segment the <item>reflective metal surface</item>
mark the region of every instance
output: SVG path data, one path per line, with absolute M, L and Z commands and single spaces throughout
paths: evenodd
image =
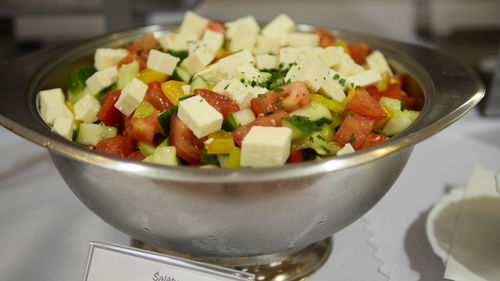
M 132 240 L 132 246 L 142 249 L 153 251 L 168 255 L 215 265 L 223 267 L 227 267 L 250 273 L 255 275 L 255 280 L 264 281 L 295 281 L 304 280 L 320 268 L 329 258 L 332 248 L 333 243 L 330 237 L 302 248 L 295 248 L 289 251 L 281 253 L 276 253 L 258 256 L 242 257 L 213 257 L 193 256 L 156 247 L 146 244 L 136 240 Z
M 379 49 L 387 55 L 395 68 L 413 74 L 425 94 L 425 105 L 420 118 L 408 129 L 398 136 L 378 146 L 349 155 L 320 161 L 289 165 L 283 167 L 250 169 L 200 169 L 192 167 L 166 167 L 117 158 L 84 149 L 51 132 L 37 114 L 36 97 L 39 89 L 62 86 L 68 71 L 85 62 L 97 47 L 122 45 L 145 32 L 152 31 L 160 34 L 173 26 L 150 26 L 104 36 L 83 42 L 78 45 L 55 48 L 2 64 L 3 70 L 8 70 L 0 79 L 0 91 L 3 100 L 10 101 L 0 103 L 0 124 L 36 143 L 47 147 L 58 169 L 68 185 L 86 206 L 110 224 L 137 239 L 156 246 L 196 256 L 242 257 L 281 252 L 294 248 L 300 248 L 324 239 L 356 220 L 377 203 L 398 177 L 404 167 L 414 145 L 438 132 L 459 118 L 474 106 L 484 96 L 484 87 L 473 72 L 455 59 L 439 51 L 422 47 L 370 36 L 338 31 L 334 34 L 349 41 L 365 41 L 374 49 Z M 300 26 L 306 30 L 312 27 Z

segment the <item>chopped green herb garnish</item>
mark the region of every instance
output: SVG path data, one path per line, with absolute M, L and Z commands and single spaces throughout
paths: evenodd
M 278 99 L 275 104 L 277 105 L 275 106 L 281 106 L 283 102 L 282 99 Z
M 260 98 L 264 98 L 267 96 L 264 94 L 258 94 L 257 96 Z
M 346 81 L 345 79 L 340 79 L 339 81 L 339 85 L 340 83 L 343 87 L 345 85 Z
M 284 90 L 285 89 L 278 87 L 276 87 L 272 89 L 274 92 L 279 93 L 283 92 Z
M 267 115 L 269 115 L 275 112 L 273 111 L 268 111 L 264 113 Z
M 339 74 L 335 74 L 333 78 L 334 80 L 338 80 L 340 78 Z
M 356 137 L 354 133 L 349 137 L 349 143 L 354 143 L 356 141 Z
M 137 50 L 136 54 L 138 55 L 136 56 L 141 56 L 141 55 L 143 51 L 143 49 L 139 49 L 141 50 Z
M 314 122 L 309 119 L 309 117 L 308 117 L 296 115 L 290 117 L 282 118 L 283 121 L 286 122 L 297 129 L 305 133 L 310 133 L 321 130 L 320 126 L 319 126 Z
M 258 83 L 254 80 L 250 83 L 251 87 L 255 87 L 257 84 Z
M 408 107 L 406 104 L 402 103 L 401 102 L 400 110 L 403 111 L 407 109 Z
M 325 117 L 323 117 L 313 122 L 315 123 L 319 126 L 321 126 L 325 124 L 329 124 L 332 123 L 332 120 L 329 119 Z

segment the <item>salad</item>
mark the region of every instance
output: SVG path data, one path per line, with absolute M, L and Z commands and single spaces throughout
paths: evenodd
M 180 28 L 157 38 L 151 32 L 120 48 L 100 48 L 95 51 L 94 65 L 73 70 L 69 75 L 65 87 L 43 90 L 38 95 L 39 111 L 42 118 L 55 132 L 76 143 L 101 152 L 132 159 L 166 165 L 186 165 L 229 168 L 278 166 L 283 164 L 345 155 L 381 143 L 404 130 L 416 120 L 420 102 L 404 91 L 405 75 L 394 73 L 383 54 L 362 42 L 348 44 L 320 28 L 310 32 L 297 31 L 294 21 L 285 14 L 279 15 L 261 29 L 254 18 L 249 16 L 225 23 L 210 20 L 188 11 Z

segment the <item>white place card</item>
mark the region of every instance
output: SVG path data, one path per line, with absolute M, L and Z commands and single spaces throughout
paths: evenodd
M 90 245 L 89 253 L 83 281 L 140 281 L 138 280 L 148 281 L 251 281 L 255 280 L 255 275 L 227 268 L 165 255 L 157 253 L 124 246 L 92 241 Z

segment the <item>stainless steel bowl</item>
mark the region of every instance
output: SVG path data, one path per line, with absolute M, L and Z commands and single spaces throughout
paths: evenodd
M 167 167 L 127 160 L 91 151 L 74 144 L 55 134 L 46 126 L 37 113 L 36 96 L 40 89 L 61 86 L 68 71 L 88 60 L 97 47 L 121 45 L 150 30 L 158 35 L 174 27 L 155 25 L 102 36 L 75 45 L 58 47 L 3 63 L 0 81 L 0 124 L 35 143 L 47 147 L 57 168 L 68 185 L 85 205 L 108 223 L 137 239 L 156 246 L 196 256 L 242 257 L 280 252 L 308 245 L 330 236 L 356 220 L 376 204 L 393 184 L 403 169 L 415 144 L 442 130 L 470 110 L 483 96 L 484 88 L 477 76 L 468 68 L 452 57 L 437 50 L 376 37 L 340 31 L 332 30 L 335 35 L 349 41 L 365 41 L 374 49 L 379 49 L 389 58 L 392 65 L 400 71 L 410 73 L 419 84 L 425 95 L 425 104 L 420 118 L 403 133 L 380 145 L 350 155 L 323 160 L 270 168 L 246 169 L 200 169 L 192 167 Z M 310 26 L 300 25 L 301 30 L 311 30 Z

